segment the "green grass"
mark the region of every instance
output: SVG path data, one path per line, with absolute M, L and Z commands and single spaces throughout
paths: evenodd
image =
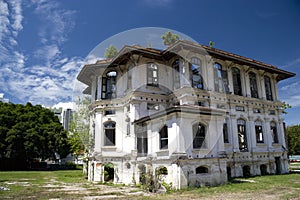
M 8 191 L 0 191 L 0 199 L 48 199 L 52 198 L 67 199 L 79 199 L 88 196 L 116 195 L 123 198 L 120 186 L 116 187 L 117 186 L 110 187 L 109 184 L 94 184 L 86 180 L 83 176 L 81 170 L 75 170 L 67 171 L 36 171 L 4 172 L 0 172 L 0 187 L 5 187 L 11 189 Z M 238 200 L 245 199 L 283 199 L 300 198 L 300 174 L 289 174 L 287 175 L 275 175 L 247 178 L 234 179 L 234 181 L 217 187 L 189 188 L 172 192 L 167 194 L 150 196 L 128 196 L 129 199 L 178 199 L 182 200 L 187 199 L 234 199 Z M 68 186 L 73 186 L 75 185 L 83 189 L 85 189 L 84 192 L 76 192 L 76 189 L 72 192 L 58 189 Z M 128 195 L 133 194 L 134 192 L 141 191 L 137 188 L 129 188 Z M 109 187 L 109 190 L 101 189 L 103 187 Z

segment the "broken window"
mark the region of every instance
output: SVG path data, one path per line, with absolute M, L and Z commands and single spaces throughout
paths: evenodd
M 242 151 L 248 151 L 247 139 L 246 130 L 246 124 L 245 120 L 241 119 L 238 119 L 237 122 L 238 136 L 239 146 L 239 150 Z
M 208 168 L 203 166 L 200 166 L 196 168 L 196 174 L 199 174 L 208 173 Z
M 251 97 L 254 98 L 258 98 L 258 90 L 257 83 L 256 74 L 252 72 L 250 72 L 249 75 L 250 89 L 251 93 Z
M 273 140 L 273 143 L 278 143 L 279 142 L 278 139 L 277 124 L 275 122 L 271 122 L 270 124 L 270 128 Z
M 265 87 L 266 97 L 267 100 L 273 101 L 272 88 L 271 81 L 270 77 L 266 76 L 264 76 Z
M 111 121 L 112 122 L 106 122 L 104 125 L 105 138 L 104 143 L 105 146 L 115 146 L 115 129 L 116 123 Z
M 258 143 L 264 143 L 263 131 L 262 122 L 260 121 L 255 121 L 255 125 L 256 141 Z
M 163 126 L 159 132 L 160 142 L 160 149 L 168 149 L 168 128 L 165 124 L 165 126 Z
M 227 71 L 226 71 L 222 69 L 222 65 L 218 63 L 215 63 L 214 66 L 214 79 L 215 91 L 218 92 L 224 92 L 229 93 L 228 80 L 228 78 Z
M 151 86 L 158 86 L 158 66 L 154 63 L 148 63 L 147 66 L 147 84 Z
M 115 91 L 116 93 L 116 84 L 117 72 L 115 71 L 111 71 L 107 73 L 105 77 L 104 75 L 102 78 L 102 94 L 101 98 L 104 99 L 108 99 L 115 98 L 116 96 Z
M 226 121 L 223 125 L 223 137 L 224 143 L 229 143 L 228 132 L 228 127 Z
M 193 57 L 191 60 L 190 70 L 192 85 L 193 88 L 204 89 L 203 79 L 202 75 L 202 71 L 201 60 L 197 58 Z
M 180 63 L 179 59 L 176 59 L 173 63 L 172 65 L 173 69 L 174 87 L 174 89 L 180 88 Z
M 195 149 L 202 148 L 206 148 L 206 129 L 205 125 L 204 125 L 200 123 L 196 124 L 194 124 L 193 127 L 193 148 Z
M 240 70 L 238 68 L 234 67 L 232 69 L 233 85 L 234 89 L 234 93 L 235 95 L 239 95 L 242 96 L 242 92 L 241 77 Z

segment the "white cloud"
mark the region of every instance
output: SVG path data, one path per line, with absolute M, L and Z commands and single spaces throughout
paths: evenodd
M 52 106 L 52 108 L 58 108 L 69 109 L 73 109 L 73 102 L 60 102 Z

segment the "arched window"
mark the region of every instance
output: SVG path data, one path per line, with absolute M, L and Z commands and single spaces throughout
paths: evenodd
M 191 64 L 190 69 L 191 75 L 192 87 L 194 88 L 203 89 L 204 87 L 203 82 L 202 71 L 201 60 L 197 58 L 193 57 L 192 59 L 191 57 Z
M 258 143 L 264 143 L 263 130 L 262 126 L 262 122 L 257 120 L 256 122 L 255 120 L 255 125 L 256 141 Z
M 270 77 L 266 76 L 264 76 L 265 87 L 266 97 L 267 100 L 273 101 L 272 88 L 271 81 Z
M 208 173 L 208 168 L 203 166 L 200 166 L 196 168 L 196 174 L 201 174 Z
M 156 174 L 159 175 L 168 175 L 168 171 L 166 167 L 162 166 L 157 168 L 156 169 Z
M 168 149 L 168 128 L 166 125 L 162 127 L 159 132 L 160 142 L 160 149 Z
M 116 96 L 116 84 L 117 72 L 115 71 L 111 71 L 107 73 L 106 74 L 106 75 L 102 77 L 102 99 L 108 99 L 115 98 Z
M 115 146 L 116 142 L 115 144 L 115 131 L 116 123 L 111 121 L 109 122 L 104 123 L 104 131 L 105 135 L 104 144 L 106 146 Z
M 250 72 L 249 75 L 250 89 L 251 93 L 251 97 L 254 98 L 258 98 L 258 90 L 257 83 L 256 74 L 252 72 Z
M 206 148 L 206 129 L 205 125 L 201 124 L 202 123 L 198 123 L 193 125 L 193 148 L 195 149 L 202 148 Z
M 154 63 L 148 63 L 147 66 L 147 84 L 151 86 L 158 86 L 158 66 Z
M 276 122 L 271 122 L 270 124 L 270 128 L 273 140 L 273 143 L 278 143 L 279 142 L 278 139 L 277 125 Z
M 242 151 L 248 151 L 247 139 L 246 130 L 246 124 L 245 120 L 241 119 L 238 119 L 237 122 L 238 136 L 239 146 L 239 150 Z
M 173 74 L 174 84 L 174 88 L 176 89 L 180 87 L 180 63 L 179 59 L 176 59 L 173 63 L 172 65 L 173 69 Z
M 228 93 L 229 91 L 228 82 L 228 78 L 227 71 L 225 71 L 222 69 L 222 65 L 218 63 L 215 63 L 214 66 L 214 79 L 215 91 L 220 92 L 224 92 Z
M 238 68 L 234 67 L 233 66 L 232 71 L 233 85 L 234 89 L 234 93 L 235 95 L 239 95 L 242 96 L 242 92 L 241 77 L 240 70 Z

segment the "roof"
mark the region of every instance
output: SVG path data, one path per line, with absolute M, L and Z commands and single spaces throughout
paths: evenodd
M 165 60 L 173 56 L 183 48 L 194 49 L 198 51 L 203 51 L 203 53 L 207 53 L 213 57 L 231 61 L 242 65 L 246 65 L 256 69 L 261 69 L 271 73 L 275 73 L 278 74 L 277 79 L 278 81 L 295 76 L 295 73 L 289 72 L 278 68 L 278 67 L 259 61 L 215 48 L 208 46 L 185 40 L 179 40 L 164 50 L 162 50 L 135 45 L 130 46 L 128 45 L 123 46 L 123 47 L 114 58 L 109 59 L 99 60 L 94 64 L 85 65 L 76 78 L 80 81 L 88 85 L 92 84 L 91 83 L 90 76 L 96 73 L 96 70 L 101 68 L 105 69 L 108 67 L 113 67 L 119 65 L 124 64 L 129 60 L 131 55 L 135 54 L 159 60 Z

